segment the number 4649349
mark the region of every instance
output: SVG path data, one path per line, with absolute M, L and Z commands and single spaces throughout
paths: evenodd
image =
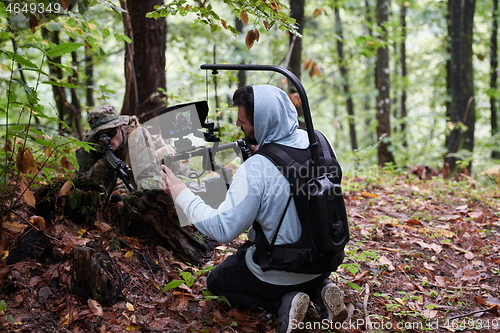
M 31 14 L 40 13 L 40 14 L 44 13 L 51 14 L 51 13 L 55 14 L 63 12 L 63 7 L 58 3 L 53 3 L 55 4 L 50 3 L 46 4 L 42 3 L 16 3 L 10 2 L 5 10 L 9 13 L 17 14 L 21 13 L 26 14 L 30 13 Z

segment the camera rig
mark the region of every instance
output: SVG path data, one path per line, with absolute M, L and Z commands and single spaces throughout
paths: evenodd
M 215 163 L 214 157 L 217 152 L 228 149 L 233 149 L 244 161 L 252 154 L 246 140 L 237 140 L 231 143 L 219 145 L 220 138 L 214 134 L 219 129 L 211 122 L 205 122 L 208 114 L 208 105 L 206 101 L 177 105 L 160 110 L 160 117 L 167 117 L 166 121 L 160 121 L 166 128 L 161 129 L 163 138 L 175 138 L 176 154 L 165 155 L 161 163 L 170 166 L 172 162 L 186 160 L 195 156 L 203 156 L 203 169 L 217 172 L 220 176 L 212 178 L 199 185 L 198 189 L 190 188 L 196 193 L 222 193 L 216 191 L 212 192 L 211 189 L 227 190 L 232 181 L 232 171 Z M 201 70 L 211 70 L 214 75 L 221 70 L 260 71 L 275 72 L 283 75 L 293 83 L 301 99 L 309 142 L 309 147 L 312 156 L 313 164 L 312 177 L 316 176 L 320 162 L 317 142 L 315 137 L 313 125 L 307 97 L 304 88 L 296 76 L 288 70 L 279 66 L 263 65 L 208 64 L 200 65 Z M 184 137 L 190 133 L 202 138 L 207 142 L 213 142 L 212 147 L 199 146 L 195 147 L 189 139 Z M 221 203 L 227 193 L 223 191 L 224 197 L 215 199 L 213 195 L 202 196 L 206 203 L 214 207 Z
M 176 153 L 164 155 L 161 162 L 171 169 L 172 163 L 186 160 L 198 156 L 202 157 L 202 169 L 205 171 L 212 171 L 220 174 L 201 183 L 199 179 L 203 173 L 193 175 L 199 182 L 189 182 L 187 185 L 193 192 L 203 198 L 206 203 L 213 207 L 217 207 L 224 199 L 228 188 L 232 180 L 232 170 L 215 163 L 215 155 L 221 151 L 231 149 L 244 161 L 251 156 L 251 151 L 247 142 L 242 139 L 236 140 L 230 143 L 220 145 L 220 139 L 215 133 L 220 129 L 212 122 L 206 121 L 208 113 L 208 105 L 207 101 L 199 101 L 197 102 L 187 103 L 164 108 L 159 111 L 159 126 L 163 139 L 173 139 Z M 191 134 L 202 139 L 206 142 L 213 144 L 210 146 L 197 146 L 193 145 L 192 140 L 186 136 Z

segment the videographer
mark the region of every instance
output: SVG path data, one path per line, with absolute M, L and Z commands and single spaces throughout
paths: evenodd
M 222 243 L 230 242 L 249 229 L 248 236 L 249 240 L 255 240 L 255 231 L 251 227 L 254 221 L 258 221 L 269 242 L 278 229 L 276 245 L 293 243 L 299 239 L 301 232 L 301 226 L 293 198 L 284 214 L 290 195 L 289 182 L 272 162 L 264 156 L 256 154 L 246 160 L 236 173 L 223 203 L 216 210 L 205 204 L 201 198 L 193 194 L 179 178 L 167 167 L 163 166 L 166 191 L 175 201 L 198 230 Z M 343 321 L 347 315 L 341 290 L 328 279 L 330 272 L 322 274 L 312 274 L 296 273 L 273 269 L 264 271 L 253 260 L 255 245 L 230 256 L 212 270 L 207 279 L 207 287 L 213 294 L 224 296 L 234 305 L 263 308 L 278 315 L 281 325 L 280 332 L 287 333 L 291 332 L 303 321 L 311 299 L 318 307 L 323 318 L 332 322 Z M 241 128 L 250 144 L 262 146 L 274 142 L 282 145 L 305 149 L 310 147 L 307 132 L 299 129 L 296 109 L 284 91 L 269 85 L 244 86 L 235 91 L 233 98 L 234 105 L 238 107 L 238 118 L 236 125 Z M 279 222 L 283 213 L 284 218 L 279 228 Z
M 176 153 L 174 148 L 166 144 L 160 136 L 155 139 L 148 131 L 140 125 L 136 116 L 121 116 L 112 105 L 103 105 L 92 110 L 88 115 L 88 122 L 91 128 L 83 141 L 97 143 L 95 151 L 87 152 L 80 148 L 75 154 L 80 167 L 77 176 L 88 177 L 102 182 L 106 189 L 110 188 L 112 180 L 116 179 L 116 183 L 112 191 L 123 196 L 130 194 L 131 189 L 135 190 L 139 188 L 151 188 L 149 182 L 158 182 L 160 170 L 159 156 Z M 103 149 L 106 145 L 117 159 L 126 166 L 126 171 L 130 185 L 126 184 L 122 178 L 116 178 L 116 170 L 106 160 L 103 155 Z M 131 159 L 137 165 L 141 165 L 140 174 L 135 170 L 138 174 L 134 175 L 131 167 Z M 130 149 L 131 143 L 141 146 Z M 157 187 L 156 183 L 151 187 Z

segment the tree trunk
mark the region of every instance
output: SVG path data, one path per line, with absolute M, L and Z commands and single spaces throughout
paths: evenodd
M 490 72 L 490 88 L 494 93 L 498 88 L 497 84 L 498 76 L 497 70 L 498 64 L 498 42 L 497 38 L 498 32 L 498 0 L 493 0 L 492 30 L 491 35 L 491 49 Z M 492 93 L 490 96 L 491 124 L 491 131 L 494 142 L 498 140 L 497 136 L 499 132 L 498 123 L 497 106 L 497 102 L 496 94 Z M 500 159 L 500 151 L 497 144 L 495 147 L 492 152 L 492 158 Z
M 403 146 L 406 147 L 408 146 L 406 135 L 406 126 L 407 110 L 406 106 L 407 94 L 407 75 L 406 52 L 406 44 L 407 28 L 406 19 L 408 2 L 404 1 L 401 4 L 401 10 L 400 14 L 401 28 L 402 29 L 401 36 L 400 62 L 401 68 L 401 77 L 402 83 L 401 88 L 400 113 L 401 125 L 400 129 L 403 136 Z
M 210 250 L 215 246 L 215 242 L 206 238 L 200 233 L 188 227 L 180 227 L 173 200 L 161 190 L 146 190 L 144 191 L 137 191 L 124 199 L 124 209 L 112 214 L 116 219 L 116 224 L 120 227 L 121 233 L 134 237 L 142 238 L 149 243 L 154 245 L 158 245 L 172 252 L 175 257 L 184 262 L 197 265 L 201 259 L 207 256 Z
M 345 58 L 343 48 L 344 39 L 343 36 L 343 31 L 338 4 L 336 4 L 334 9 L 335 19 L 335 25 L 336 33 L 340 38 L 337 39 L 337 44 L 338 62 L 341 74 L 343 80 L 342 84 L 346 100 L 346 106 L 348 115 L 349 129 L 350 134 L 351 148 L 354 152 L 358 147 L 357 142 L 355 125 L 354 116 L 354 108 L 352 96 L 350 92 L 349 77 L 349 72 L 346 64 L 347 60 Z
M 377 0 L 377 24 L 383 32 L 380 37 L 381 41 L 384 45 L 378 48 L 377 53 L 376 73 L 378 94 L 377 99 L 377 135 L 379 139 L 378 154 L 379 164 L 382 166 L 388 163 L 395 163 L 394 157 L 391 151 L 391 136 L 390 113 L 391 108 L 390 91 L 389 49 L 385 44 L 387 40 L 387 32 L 384 26 L 388 21 L 389 15 L 390 0 Z
M 119 266 L 115 264 L 107 252 L 104 251 L 98 252 L 94 248 L 85 246 L 74 246 L 71 251 L 72 265 L 71 272 L 72 276 L 72 293 L 86 300 L 90 298 L 95 300 L 104 306 L 110 306 L 117 302 L 117 297 L 121 295 L 121 291 L 123 286 L 123 282 L 121 278 L 122 274 L 119 270 Z
M 451 134 L 446 138 L 447 154 L 445 160 L 449 167 L 452 174 L 457 171 L 457 161 L 460 159 L 454 154 L 462 150 L 473 151 L 474 145 L 475 116 L 474 87 L 472 61 L 473 23 L 475 4 L 475 0 L 448 0 L 449 19 L 449 23 L 448 27 L 450 40 L 450 57 L 448 69 L 448 82 L 450 101 L 448 105 L 447 116 L 449 117 L 452 127 Z M 469 172 L 471 169 L 471 162 L 467 167 Z
M 126 86 L 126 91 L 121 114 L 134 115 L 139 117 L 141 123 L 155 117 L 160 108 L 164 106 L 163 95 L 157 88 L 166 89 L 165 60 L 167 29 L 165 18 L 154 19 L 145 17 L 147 13 L 153 11 L 155 5 L 161 5 L 165 2 L 161 0 L 130 0 L 126 1 L 121 0 L 121 4 L 129 12 L 123 14 L 123 20 L 126 33 L 131 39 L 132 43 L 126 46 L 125 64 Z
M 302 57 L 302 38 L 297 37 L 296 35 L 290 34 L 290 45 L 291 49 L 289 61 L 288 65 L 288 69 L 300 80 L 301 79 Z M 296 23 L 298 26 L 298 33 L 303 35 L 305 21 L 304 14 L 305 0 L 290 0 L 290 17 L 296 19 Z M 300 105 L 296 105 L 297 110 L 299 118 L 299 128 L 305 128 L 304 116 L 302 106 Z M 289 93 L 296 93 L 295 87 L 290 86 Z
M 70 119 L 69 125 L 73 125 L 77 133 L 80 140 L 84 138 L 84 133 L 83 129 L 81 125 L 81 105 L 75 88 L 70 88 L 71 100 L 71 104 L 67 105 L 67 106 L 70 111 L 69 119 Z M 75 85 L 79 84 L 78 70 L 74 70 L 72 75 L 68 78 L 68 82 Z M 71 52 L 72 61 L 72 65 L 74 69 L 78 69 L 80 64 L 78 60 L 78 56 L 76 51 Z M 71 42 L 75 42 L 75 40 L 71 39 Z
M 189 228 L 180 227 L 173 200 L 161 190 L 154 190 L 136 191 L 124 198 L 122 202 L 108 204 L 103 212 L 103 200 L 107 199 L 100 194 L 105 190 L 94 180 L 82 178 L 74 178 L 74 185 L 69 192 L 63 195 L 59 194 L 64 183 L 59 182 L 41 187 L 35 194 L 37 215 L 41 216 L 49 223 L 53 223 L 56 217 L 63 217 L 83 228 L 92 228 L 97 218 L 111 225 L 116 225 L 121 233 L 131 237 L 142 238 L 146 244 L 161 246 L 170 251 L 179 260 L 193 264 L 197 264 L 200 260 L 208 255 L 211 249 L 215 246 L 215 242 L 205 238 L 198 232 Z
M 90 50 L 86 48 L 85 51 L 85 70 L 86 80 L 85 84 L 86 88 L 86 102 L 87 106 L 91 107 L 95 105 L 94 101 L 94 97 L 93 93 L 94 89 L 93 84 L 94 86 L 94 77 L 93 79 L 94 71 L 93 55 Z
M 364 34 L 371 36 L 373 35 L 373 28 L 372 30 L 373 18 L 374 18 L 372 5 L 370 4 L 370 0 L 365 0 L 365 21 L 363 24 L 363 30 Z M 371 107 L 372 100 L 366 93 L 363 99 L 363 106 L 364 114 L 368 115 L 365 120 L 365 128 L 371 128 L 371 124 L 374 119 L 375 118 L 371 115 L 372 111 L 372 105 Z M 373 66 L 373 62 L 370 56 L 365 59 L 367 69 L 373 68 L 373 72 L 363 78 L 368 82 L 373 78 L 374 78 L 375 87 L 377 82 L 376 77 L 376 66 Z M 376 141 L 373 133 L 374 132 L 370 131 L 368 132 L 370 145 L 374 145 Z
M 64 87 L 52 86 L 53 95 L 57 111 L 58 111 L 58 116 L 61 121 L 64 121 L 64 116 L 66 113 L 65 103 L 67 103 L 65 91 L 64 93 Z M 52 32 L 42 27 L 41 31 L 43 38 L 49 40 L 56 45 L 60 45 L 59 36 L 59 31 L 54 31 Z M 48 66 L 51 77 L 54 77 L 59 80 L 63 77 L 61 68 L 56 66 L 49 63 Z M 56 64 L 61 64 L 61 56 L 57 56 L 49 60 Z M 59 131 L 62 131 L 62 124 L 58 124 Z
M 238 81 L 238 88 L 242 87 L 247 85 L 246 82 L 247 77 L 246 72 L 247 71 L 241 70 L 243 71 L 238 71 L 237 75 Z M 244 25 L 242 21 L 237 17 L 235 17 L 235 27 L 239 34 L 240 32 L 240 35 L 243 31 L 243 27 Z M 237 49 L 239 50 L 239 44 L 236 45 Z M 242 65 L 243 64 L 246 62 L 242 61 Z

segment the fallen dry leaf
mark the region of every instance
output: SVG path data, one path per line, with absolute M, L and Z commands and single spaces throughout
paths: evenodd
M 28 220 L 36 226 L 39 227 L 40 230 L 44 231 L 46 228 L 46 223 L 44 218 L 43 217 L 34 215 Z
M 389 270 L 390 271 L 394 271 L 395 268 L 394 267 L 391 261 L 386 257 L 385 256 L 381 256 L 380 258 L 379 256 L 379 264 L 382 265 L 387 265 Z
M 434 277 L 436 281 L 439 285 L 443 287 L 447 287 L 448 286 L 447 284 L 449 281 L 449 279 L 443 276 L 436 276 Z
M 422 241 L 416 241 L 416 243 L 420 245 L 423 248 L 427 249 L 431 249 L 437 253 L 437 254 L 441 253 L 442 249 L 442 246 L 438 244 L 434 243 L 429 244 Z
M 66 181 L 62 186 L 60 190 L 59 189 L 58 197 L 60 197 L 66 195 L 70 192 L 73 187 L 73 183 L 70 181 Z
M 437 310 L 427 309 L 426 308 L 423 312 L 423 314 L 426 318 L 431 319 L 435 318 L 437 316 L 438 312 Z
M 133 312 L 131 311 L 135 311 L 133 304 L 129 303 L 131 302 L 126 302 L 126 307 L 129 311 Z
M 30 206 L 34 208 L 36 203 L 36 201 L 35 197 L 33 193 L 28 187 L 28 182 L 24 175 L 19 183 L 19 188 L 22 194 L 22 196 L 26 203 Z
M 89 308 L 94 315 L 101 317 L 103 316 L 103 311 L 102 307 L 98 302 L 94 300 L 89 298 L 87 303 L 88 303 Z

